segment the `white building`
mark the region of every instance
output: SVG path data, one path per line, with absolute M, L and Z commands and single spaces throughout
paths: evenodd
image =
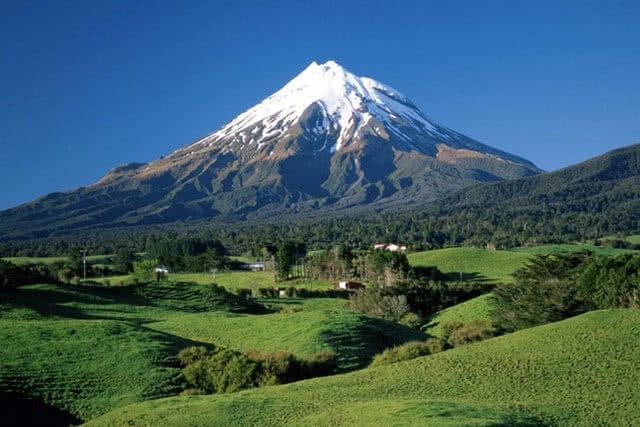
M 376 243 L 378 244 L 374 244 L 374 249 L 379 250 L 385 250 L 393 252 L 404 252 L 407 250 L 407 246 L 405 245 L 398 244 L 394 243 Z

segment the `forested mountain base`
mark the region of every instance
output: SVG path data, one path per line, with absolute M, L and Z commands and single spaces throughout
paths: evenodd
M 5 256 L 66 254 L 72 246 L 85 246 L 94 253 L 113 253 L 118 248 L 125 247 L 142 252 L 154 238 L 197 237 L 220 240 L 232 253 L 242 253 L 285 241 L 304 241 L 309 249 L 323 248 L 342 243 L 357 247 L 367 247 L 378 241 L 399 241 L 418 249 L 458 245 L 491 246 L 499 249 L 533 244 L 591 240 L 614 234 L 632 234 L 640 231 L 640 145 L 632 145 L 562 170 L 522 179 L 472 187 L 443 200 L 419 207 L 394 211 L 348 210 L 338 216 L 334 213 L 316 217 L 282 216 L 278 222 L 263 222 L 224 224 L 206 221 L 102 230 L 88 230 L 36 240 L 13 240 L 0 243 L 0 253 Z

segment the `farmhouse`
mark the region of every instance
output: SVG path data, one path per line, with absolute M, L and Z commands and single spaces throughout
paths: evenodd
M 345 281 L 339 281 L 337 287 L 338 289 L 345 290 L 355 290 L 359 289 L 364 288 L 364 285 L 358 282 L 347 280 Z
M 404 252 L 407 250 L 407 246 L 405 245 L 394 243 L 376 243 L 373 247 L 377 250 L 385 250 L 393 252 Z

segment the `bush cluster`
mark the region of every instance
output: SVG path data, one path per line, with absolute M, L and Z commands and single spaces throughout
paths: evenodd
M 237 295 L 245 298 L 249 298 L 252 297 L 252 289 L 250 288 L 237 288 L 235 292 Z
M 23 285 L 37 283 L 44 283 L 58 280 L 55 274 L 47 265 L 42 264 L 24 265 L 25 266 L 16 265 L 8 261 L 0 260 L 0 289 L 8 289 L 17 287 Z
M 458 347 L 466 344 L 490 338 L 496 335 L 496 330 L 492 325 L 490 321 L 481 319 L 468 322 L 449 322 L 443 323 L 444 336 L 442 339 L 437 337 L 431 337 L 424 341 L 412 341 L 386 350 L 375 356 L 370 365 L 372 367 L 386 365 L 433 354 L 452 348 Z
M 490 321 L 486 319 L 478 319 L 467 322 L 453 321 L 447 322 L 443 322 L 442 326 L 447 346 L 452 348 L 493 337 L 497 332 Z
M 251 351 L 244 353 L 222 347 L 207 348 L 195 346 L 182 350 L 179 355 L 179 360 L 183 367 L 183 375 L 192 388 L 191 393 L 222 393 L 233 392 L 245 389 L 269 385 L 282 384 L 309 378 L 334 374 L 337 365 L 335 353 L 329 350 L 322 351 L 305 360 L 287 352 L 270 353 L 261 351 Z
M 408 360 L 414 359 L 418 357 L 425 356 L 440 352 L 445 349 L 445 343 L 441 340 L 437 338 L 430 338 L 425 341 L 413 341 L 388 349 L 381 353 L 375 356 L 370 365 L 372 367 L 381 366 Z
M 350 297 L 350 309 L 363 312 L 369 315 L 397 322 L 418 326 L 422 324 L 422 320 L 445 308 L 462 302 L 485 293 L 491 289 L 491 285 L 472 283 L 443 282 L 431 281 L 426 282 L 415 281 L 407 283 L 403 283 L 391 288 L 368 288 L 357 291 Z
M 624 307 L 638 307 L 640 303 L 640 255 L 622 255 L 614 257 L 595 256 L 587 252 L 562 255 L 550 255 L 538 256 L 514 274 L 514 284 L 499 286 L 495 291 L 495 307 L 493 315 L 494 324 L 503 331 L 511 331 L 557 321 L 594 309 L 600 309 Z

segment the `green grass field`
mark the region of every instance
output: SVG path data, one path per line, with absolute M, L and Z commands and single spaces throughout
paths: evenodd
M 68 260 L 69 257 L 61 256 L 59 257 L 2 257 L 3 260 L 11 262 L 18 265 L 39 264 L 52 264 L 58 262 L 64 262 Z M 112 256 L 113 255 L 93 255 L 91 256 L 87 256 L 88 263 L 93 264 L 108 264 Z
M 462 247 L 449 248 L 419 252 L 409 254 L 408 258 L 411 265 L 420 266 L 435 266 L 452 279 L 458 279 L 461 273 L 464 280 L 482 280 L 507 283 L 512 282 L 512 274 L 532 257 L 536 255 L 543 255 L 569 253 L 584 250 L 589 250 L 600 255 L 618 255 L 638 251 L 600 247 L 589 244 L 551 244 L 545 245 L 519 248 L 507 251 L 501 250 L 487 250 L 478 248 Z
M 4 393 L 12 392 L 46 401 L 50 405 L 63 409 L 80 419 L 87 419 L 103 413 L 116 407 L 144 400 L 166 396 L 179 392 L 181 382 L 178 369 L 170 363 L 178 350 L 193 343 L 126 322 L 110 320 L 65 319 L 52 321 L 24 320 L 0 320 L 0 338 L 3 344 L 0 354 L 3 360 L 0 369 L 0 391 Z
M 456 280 L 462 271 L 462 277 L 467 280 L 485 280 L 495 282 L 512 282 L 511 274 L 525 263 L 531 255 L 524 253 L 505 251 L 493 251 L 476 248 L 461 247 L 457 248 L 448 248 L 408 254 L 408 258 L 411 265 L 420 266 L 435 266 Z
M 269 313 L 247 304 L 244 299 L 233 295 L 222 296 L 211 293 L 211 288 L 192 284 L 167 282 L 137 288 L 96 286 L 28 285 L 12 291 L 3 291 L 0 295 L 0 403 L 8 392 L 43 402 L 85 421 L 120 406 L 149 399 L 178 394 L 183 385 L 175 359 L 179 349 L 192 345 L 214 343 L 237 349 L 283 350 L 304 356 L 327 347 L 337 352 L 340 369 L 347 370 L 366 365 L 374 354 L 390 346 L 425 337 L 420 333 L 395 324 L 347 311 L 344 300 L 312 300 L 278 299 L 279 306 L 300 306 L 302 311 Z
M 631 235 L 626 238 L 627 241 L 634 244 L 640 244 L 640 235 Z
M 638 365 L 640 358 L 640 311 L 622 309 L 592 312 L 567 320 L 526 330 L 409 361 L 347 374 L 225 395 L 180 397 L 151 401 L 124 407 L 92 421 L 88 425 L 170 425 L 174 426 L 289 425 L 528 425 L 638 425 L 640 421 L 640 372 Z
M 477 320 L 490 320 L 492 305 L 492 295 L 488 293 L 448 308 L 441 311 L 431 318 L 424 331 L 429 335 L 442 338 L 444 334 L 441 323 L 454 321 L 467 322 Z
M 0 393 L 12 392 L 38 399 L 72 414 L 79 419 L 88 419 L 118 406 L 155 397 L 167 396 L 178 392 L 181 387 L 180 373 L 175 364 L 175 356 L 180 349 L 196 343 L 178 336 L 166 334 L 146 327 L 145 323 L 202 310 L 235 311 L 239 305 L 232 300 L 206 298 L 200 288 L 189 285 L 162 285 L 136 292 L 123 288 L 112 289 L 80 286 L 31 285 L 3 292 L 0 302 L 0 339 L 3 344 L 0 348 Z
M 261 315 L 230 315 L 223 313 L 199 313 L 177 317 L 161 322 L 148 324 L 150 328 L 196 341 L 221 345 L 240 350 L 288 351 L 303 356 L 309 356 L 323 349 L 333 349 L 338 356 L 340 370 L 349 370 L 366 366 L 376 354 L 387 348 L 396 344 L 426 338 L 423 334 L 388 321 L 373 318 L 346 310 L 346 300 L 321 299 L 315 300 L 311 299 L 298 304 L 300 312 L 286 312 Z

